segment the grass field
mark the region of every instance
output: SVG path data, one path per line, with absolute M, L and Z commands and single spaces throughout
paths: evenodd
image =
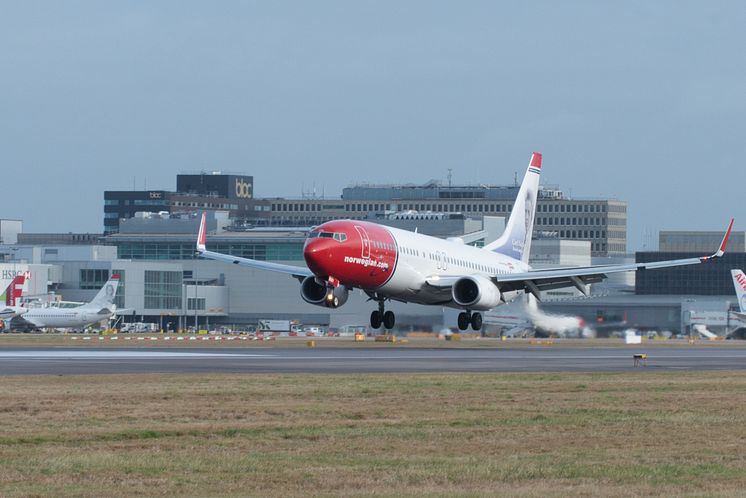
M 746 485 L 746 379 L 742 373 L 647 373 L 589 375 L 585 374 L 299 375 L 147 375 L 78 377 L 8 377 L 0 379 L 0 496 L 309 496 L 524 496 L 743 495 Z

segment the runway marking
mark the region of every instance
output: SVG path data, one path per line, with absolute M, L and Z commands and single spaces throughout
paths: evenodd
M 80 359 L 122 358 L 139 359 L 172 359 L 191 358 L 195 359 L 204 358 L 235 358 L 233 357 L 253 358 L 271 356 L 264 354 L 250 354 L 240 353 L 236 354 L 222 353 L 177 352 L 133 351 L 0 351 L 0 359 L 69 359 L 73 358 Z
M 423 355 L 407 354 L 401 355 L 394 351 L 382 352 L 376 355 L 369 354 L 355 355 L 346 354 L 342 355 L 318 355 L 311 352 L 307 355 L 272 353 L 237 353 L 153 351 L 75 351 L 58 350 L 38 351 L 6 351 L 0 351 L 0 359 L 10 360 L 15 359 L 137 359 L 141 360 L 160 359 L 208 359 L 221 358 L 270 360 L 333 361 L 461 361 L 469 362 L 482 361 L 507 362 L 521 360 L 533 360 L 566 361 L 621 360 L 626 361 L 630 359 L 630 353 L 608 355 L 556 354 L 544 354 L 538 351 L 533 354 L 512 354 L 506 351 L 482 351 L 476 354 L 464 355 L 454 351 L 445 351 L 441 354 L 432 354 Z M 742 354 L 710 354 L 706 352 L 694 352 L 682 354 L 656 354 L 649 357 L 651 361 L 688 360 L 723 360 L 742 359 L 746 361 L 746 351 Z

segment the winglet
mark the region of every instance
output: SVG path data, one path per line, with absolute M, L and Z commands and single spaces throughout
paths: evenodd
M 731 231 L 734 221 L 734 219 L 732 218 L 729 225 L 727 230 L 716 253 L 712 255 L 701 258 L 703 262 L 708 260 L 712 258 L 719 257 L 723 256 L 725 253 L 729 237 L 730 237 Z
M 206 249 L 205 243 L 206 241 L 206 212 L 202 213 L 201 221 L 199 229 L 197 243 L 196 248 L 198 253 L 203 253 Z
M 718 251 L 716 253 L 718 257 L 723 255 L 725 252 L 727 246 L 728 240 L 730 236 L 732 227 L 734 222 L 734 221 L 733 217 L 730 222 L 729 226 L 725 234 Z

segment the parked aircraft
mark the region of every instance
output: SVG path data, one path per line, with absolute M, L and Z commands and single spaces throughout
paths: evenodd
M 501 307 L 485 313 L 484 322 L 501 326 L 503 329 L 507 329 L 506 335 L 512 335 L 516 332 L 529 330 L 533 331 L 538 335 L 565 337 L 594 337 L 595 333 L 582 317 L 547 313 L 539 308 L 536 298 L 532 294 L 527 294 L 525 302 L 521 303 L 521 310 L 512 305 L 504 309 L 511 308 L 510 312 L 504 314 Z
M 110 277 L 91 302 L 72 308 L 45 307 L 31 308 L 21 317 L 17 320 L 24 322 L 18 324 L 19 327 L 48 328 L 76 328 L 100 322 L 109 318 L 117 311 L 113 302 L 119 282 L 119 275 L 115 274 Z M 13 326 L 17 325 L 14 320 Z
M 525 293 L 530 293 L 539 298 L 540 291 L 565 287 L 575 287 L 587 295 L 587 285 L 601 281 L 612 273 L 704 263 L 724 254 L 733 219 L 718 250 L 710 256 L 645 263 L 545 269 L 535 270 L 528 264 L 543 155 L 535 152 L 532 156 L 504 232 L 497 240 L 482 248 L 467 245 L 457 239 L 447 240 L 358 220 L 338 220 L 327 222 L 311 230 L 304 245 L 304 257 L 307 267 L 301 267 L 238 257 L 206 250 L 206 217 L 203 212 L 197 243 L 197 253 L 204 258 L 287 274 L 299 279 L 301 296 L 308 303 L 331 308 L 341 306 L 347 301 L 350 290 L 358 288 L 379 305 L 370 315 L 370 327 L 392 329 L 395 324 L 395 314 L 390 310 L 385 310 L 385 303 L 390 300 L 456 308 L 460 310 L 457 322 L 461 331 L 471 326 L 475 331 L 482 327 L 482 312 L 508 302 Z
M 739 312 L 732 312 L 734 316 L 741 321 L 746 323 L 746 274 L 740 269 L 732 269 L 731 272 L 739 307 Z
M 2 295 L 0 295 L 0 303 L 4 303 L 3 307 L 0 311 L 0 320 L 9 320 L 16 316 L 27 313 L 28 309 L 18 305 L 20 304 L 20 300 L 26 280 L 26 274 L 21 274 L 16 276 L 15 276 Z

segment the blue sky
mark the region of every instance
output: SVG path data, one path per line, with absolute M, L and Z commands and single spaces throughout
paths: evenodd
M 314 184 L 331 197 L 353 182 L 420 182 L 445 178 L 450 167 L 456 183 L 510 183 L 515 172 L 524 170 L 532 150 L 544 152 L 543 184 L 557 184 L 576 197 L 608 196 L 629 201 L 629 249 L 635 250 L 660 229 L 724 229 L 729 217 L 736 216 L 736 229 L 745 229 L 741 197 L 745 177 L 740 159 L 746 109 L 745 4 L 741 2 L 463 2 L 191 2 L 187 1 L 99 2 L 30 2 L 3 3 L 0 10 L 0 153 L 4 182 L 1 217 L 24 219 L 26 231 L 102 231 L 104 189 L 174 188 L 176 172 L 199 170 L 236 171 L 254 175 L 257 196 L 297 196 Z

